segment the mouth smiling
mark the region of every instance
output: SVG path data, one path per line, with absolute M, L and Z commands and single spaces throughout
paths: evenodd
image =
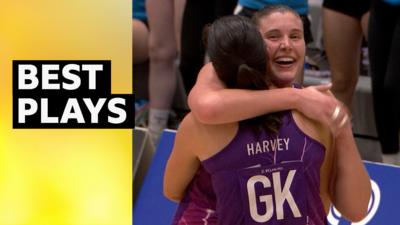
M 288 68 L 289 68 L 296 63 L 297 60 L 295 58 L 286 56 L 284 57 L 279 57 L 275 58 L 274 63 L 278 65 L 279 67 Z

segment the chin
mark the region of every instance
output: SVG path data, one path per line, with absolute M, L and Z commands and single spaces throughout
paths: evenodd
M 290 87 L 295 80 L 294 78 L 276 78 L 278 79 L 274 79 L 273 83 L 278 87 L 282 88 L 283 87 Z
M 280 86 L 289 86 L 295 81 L 296 77 L 296 73 L 282 73 L 282 72 L 277 76 L 274 78 L 276 84 Z

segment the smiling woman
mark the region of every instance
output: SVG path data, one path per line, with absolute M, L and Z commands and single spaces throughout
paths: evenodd
M 271 59 L 268 62 L 268 70 L 273 76 L 274 84 L 280 87 L 285 86 L 302 73 L 304 65 L 305 45 L 302 22 L 300 16 L 296 13 L 287 13 L 282 10 L 277 12 L 269 11 L 260 11 L 253 15 L 267 46 L 267 53 Z

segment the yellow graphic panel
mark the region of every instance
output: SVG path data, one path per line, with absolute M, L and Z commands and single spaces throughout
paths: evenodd
M 130 94 L 132 90 L 131 41 L 131 1 L 55 0 L 0 0 L 0 225 L 120 225 L 131 224 L 132 194 L 131 164 L 132 160 L 132 131 L 128 129 L 12 129 L 12 60 L 111 60 L 112 94 Z

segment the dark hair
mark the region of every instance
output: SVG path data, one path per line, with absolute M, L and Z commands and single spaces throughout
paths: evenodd
M 208 27 L 206 34 L 208 34 L 207 41 L 207 52 L 220 80 L 229 88 L 235 88 L 257 90 L 262 90 L 269 89 L 268 86 L 270 83 L 266 74 L 267 70 L 267 55 L 265 43 L 256 25 L 250 19 L 240 16 L 235 15 L 222 17 L 218 19 Z M 281 124 L 279 113 L 272 113 L 241 121 L 241 123 L 247 124 L 254 128 L 258 129 L 262 127 L 270 131 L 277 132 Z
M 272 4 L 274 5 L 268 5 L 263 8 L 259 10 L 253 15 L 252 19 L 258 27 L 261 18 L 268 16 L 273 13 L 277 12 L 284 13 L 288 12 L 291 13 L 300 19 L 301 22 L 303 23 L 303 22 L 300 16 L 295 10 L 290 7 L 286 5 L 276 4 Z

